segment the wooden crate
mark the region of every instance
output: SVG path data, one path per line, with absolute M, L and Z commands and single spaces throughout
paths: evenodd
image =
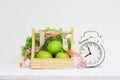
M 41 32 L 39 31 L 34 30 L 36 29 L 32 29 L 32 52 L 31 59 L 31 63 L 30 67 L 34 69 L 43 68 L 64 68 L 62 69 L 67 68 L 73 68 L 73 65 L 74 61 L 72 57 L 70 58 L 35 58 L 35 34 L 39 34 Z M 71 48 L 73 51 L 73 41 L 74 33 L 73 35 L 74 32 L 72 28 L 71 31 L 67 32 L 62 32 L 60 31 L 61 34 L 71 34 Z M 50 32 L 45 32 L 45 34 L 50 34 Z

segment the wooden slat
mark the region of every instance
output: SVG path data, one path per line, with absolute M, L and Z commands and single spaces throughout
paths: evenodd
M 58 32 L 61 34 L 70 34 L 72 33 L 68 31 L 68 32 L 57 31 Z M 45 34 L 50 34 L 54 32 L 47 31 L 43 31 L 41 32 L 45 32 Z M 41 31 L 36 31 L 38 32 L 34 32 L 37 34 L 39 34 Z M 55 32 L 56 32 L 56 31 L 55 31 Z
M 74 50 L 74 44 L 73 46 L 74 42 L 74 29 L 71 29 L 71 50 Z
M 44 59 L 46 58 L 42 59 L 36 59 L 38 58 L 34 59 L 31 61 L 31 68 L 73 68 L 73 59 L 69 58 L 61 58 L 63 59 L 56 58 Z
M 35 54 L 35 29 L 32 29 L 32 50 L 31 59 L 33 59 Z

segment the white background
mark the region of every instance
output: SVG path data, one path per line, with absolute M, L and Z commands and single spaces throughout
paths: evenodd
M 21 48 L 20 48 L 25 42 L 25 38 L 29 35 L 31 35 L 31 29 L 34 28 L 39 29 L 43 29 L 46 27 L 52 27 L 56 28 L 59 27 L 63 27 L 67 30 L 72 27 L 75 31 L 75 43 L 77 44 L 78 41 L 83 32 L 89 30 L 95 30 L 99 32 L 103 37 L 103 42 L 104 40 L 103 46 L 105 47 L 106 53 L 105 63 L 110 62 L 120 62 L 120 1 L 118 0 L 0 0 L 0 63 L 16 63 L 20 62 L 21 56 L 20 57 L 21 52 Z M 75 49 L 79 47 L 75 45 Z

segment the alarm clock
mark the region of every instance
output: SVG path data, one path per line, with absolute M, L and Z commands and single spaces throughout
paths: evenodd
M 99 35 L 100 34 L 96 31 L 87 31 L 83 33 L 83 36 L 81 36 L 81 40 L 79 42 L 79 52 L 83 58 L 83 59 L 86 63 L 86 67 L 95 67 L 99 65 L 104 61 L 105 57 L 105 50 L 101 43 L 101 37 L 103 36 Z M 93 34 L 95 35 L 92 35 Z

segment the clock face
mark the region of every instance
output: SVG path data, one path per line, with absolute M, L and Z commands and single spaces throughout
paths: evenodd
M 102 56 L 103 58 L 102 51 L 101 47 L 97 44 L 93 42 L 87 42 L 83 44 L 80 49 L 80 53 L 84 59 L 85 63 L 86 61 L 87 67 L 92 67 L 97 65 L 101 63 L 102 60 L 100 59 L 103 59 Z

